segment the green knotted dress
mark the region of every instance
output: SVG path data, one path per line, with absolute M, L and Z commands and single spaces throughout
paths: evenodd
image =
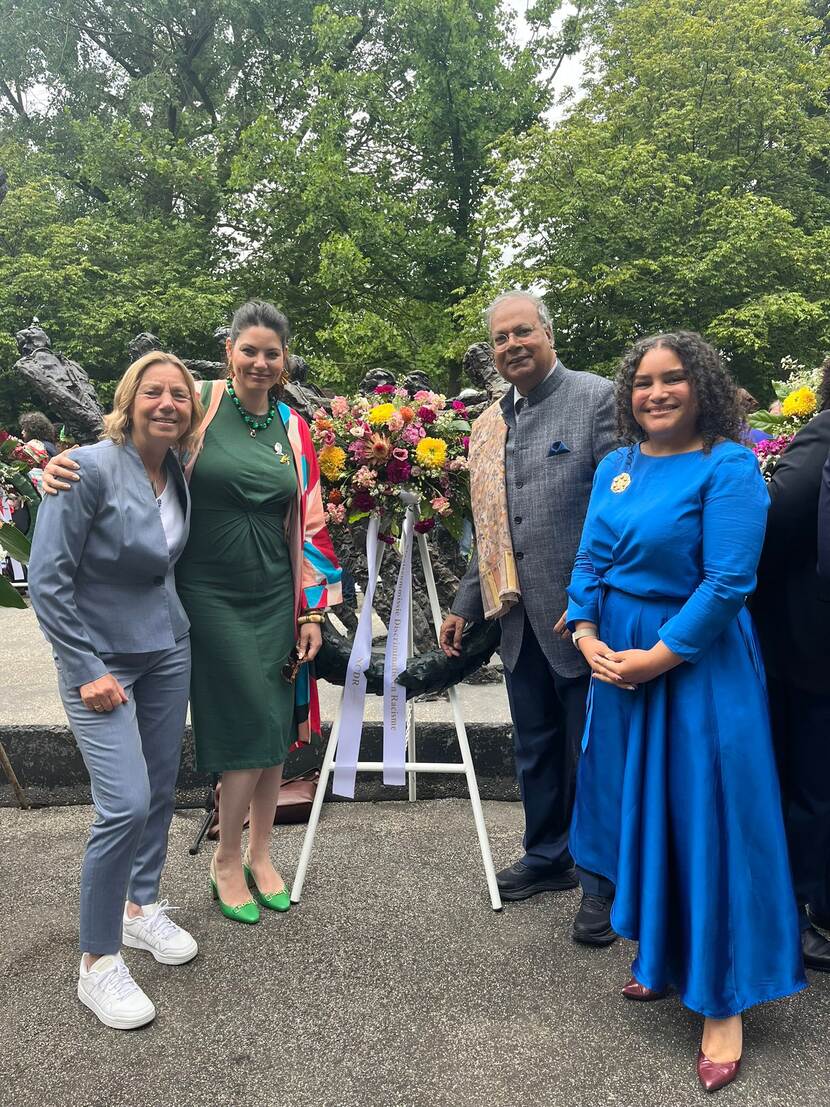
M 297 479 L 291 449 L 279 412 L 268 428 L 252 435 L 226 393 L 209 427 L 191 479 L 192 514 L 189 540 L 176 568 L 177 590 L 190 620 L 192 652 L 191 711 L 198 769 L 208 772 L 270 767 L 284 762 L 293 735 L 294 691 L 281 672 L 295 643 L 293 578 L 285 525 L 286 510 L 297 495 Z

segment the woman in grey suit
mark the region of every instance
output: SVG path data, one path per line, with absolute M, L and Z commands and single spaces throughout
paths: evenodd
M 125 1030 L 146 1024 L 156 1015 L 153 1004 L 133 979 L 119 952 L 122 944 L 151 952 L 157 961 L 179 965 L 197 955 L 196 941 L 168 917 L 169 902 L 157 898 L 165 856 L 187 706 L 190 670 L 189 624 L 175 591 L 173 569 L 189 533 L 189 498 L 178 454 L 192 445 L 203 413 L 189 373 L 175 356 L 155 351 L 132 363 L 116 389 L 112 414 L 105 417 L 103 440 L 73 453 L 83 475 L 76 497 L 48 497 L 39 514 L 30 563 L 29 592 L 42 629 L 53 647 L 61 699 L 91 778 L 96 815 L 84 858 L 81 882 L 79 999 L 107 1026 Z

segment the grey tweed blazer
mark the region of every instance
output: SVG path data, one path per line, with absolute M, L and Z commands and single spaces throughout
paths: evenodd
M 168 548 L 155 497 L 138 452 L 128 439 L 123 447 L 105 440 L 73 451 L 72 457 L 80 466 L 81 481 L 68 492 L 45 498 L 38 513 L 29 568 L 29 589 L 33 607 L 68 684 L 77 687 L 103 676 L 109 669 L 103 657 L 109 654 L 153 652 L 168 649 L 189 632 L 189 622 L 175 590 L 174 565 L 186 542 L 189 527 L 190 499 L 178 459 L 168 450 L 166 468 L 184 510 L 185 524 L 183 538 L 172 552 Z
M 550 665 L 560 676 L 573 677 L 588 671 L 573 643 L 559 639 L 552 629 L 567 607 L 566 591 L 581 535 L 596 466 L 603 457 L 619 444 L 615 433 L 613 383 L 594 374 L 570 371 L 558 361 L 554 371 L 527 396 L 527 405 L 516 418 L 512 387 L 500 402 L 508 428 L 505 463 L 511 534 L 523 598 L 501 620 L 501 656 L 508 671 L 514 669 L 521 649 L 525 614 Z M 476 552 L 461 583 L 451 610 L 469 621 L 482 621 L 483 611 Z

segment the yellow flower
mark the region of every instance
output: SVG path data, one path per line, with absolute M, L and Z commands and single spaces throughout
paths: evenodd
M 809 416 L 815 411 L 817 404 L 816 396 L 812 389 L 806 386 L 793 392 L 784 399 L 781 410 L 783 415 L 787 417 L 796 416 Z
M 318 459 L 321 472 L 329 481 L 335 481 L 343 474 L 346 458 L 346 452 L 340 447 L 330 445 L 325 447 L 318 453 Z
M 390 417 L 395 411 L 395 406 L 391 403 L 384 403 L 371 408 L 368 413 L 367 418 L 370 424 L 375 425 L 381 425 L 386 423 Z
M 445 462 L 447 451 L 446 443 L 440 439 L 425 437 L 418 442 L 415 452 L 416 458 L 420 465 L 427 469 L 440 469 Z

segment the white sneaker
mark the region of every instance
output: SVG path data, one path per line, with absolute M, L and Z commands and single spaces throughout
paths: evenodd
M 101 1022 L 112 1028 L 127 1030 L 137 1028 L 151 1022 L 157 1014 L 154 1005 L 133 979 L 120 953 L 99 958 L 89 969 L 85 969 L 83 955 L 81 959 L 77 992 L 79 1000 L 93 1012 Z
M 125 946 L 150 951 L 157 961 L 166 964 L 176 965 L 185 963 L 193 959 L 198 951 L 198 946 L 191 934 L 173 922 L 166 912 L 178 909 L 171 906 L 166 898 L 156 903 L 144 906 L 142 910 L 143 914 L 134 918 L 129 918 L 125 912 L 123 919 L 122 941 Z

